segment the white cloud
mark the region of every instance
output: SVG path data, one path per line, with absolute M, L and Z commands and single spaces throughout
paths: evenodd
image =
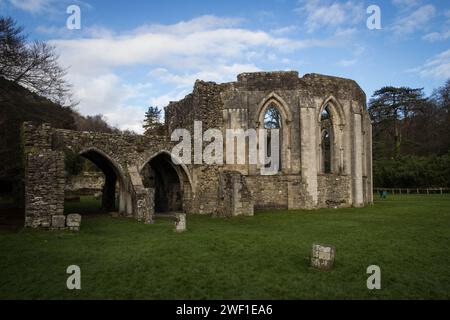
M 155 96 L 150 98 L 148 101 L 149 105 L 154 106 L 162 107 L 166 106 L 172 101 L 177 101 L 181 99 L 187 94 L 188 94 L 188 90 L 173 90 L 171 91 L 163 94 L 159 96 Z
M 211 66 L 211 68 L 207 68 L 203 70 L 193 73 L 175 74 L 170 72 L 164 68 L 157 68 L 150 71 L 150 76 L 155 77 L 164 82 L 175 85 L 179 88 L 192 88 L 192 87 L 196 80 L 212 81 L 219 82 L 224 82 L 234 78 L 238 74 L 245 72 L 255 72 L 261 70 L 253 64 L 233 64 L 231 65 Z
M 80 111 L 84 111 L 84 113 L 92 115 L 104 112 L 104 104 L 112 105 L 116 103 L 114 102 L 123 100 L 126 93 L 122 85 L 118 76 L 113 73 L 106 73 L 88 79 L 82 76 L 72 75 L 71 80 L 77 91 L 77 99 L 80 99 L 84 105 L 88 106 L 88 108 Z
M 349 37 L 354 35 L 357 33 L 357 29 L 355 28 L 339 28 L 334 32 L 335 37 Z
M 62 64 L 69 67 L 68 80 L 74 84 L 75 98 L 80 101 L 78 108 L 82 114 L 90 114 L 103 113 L 112 124 L 117 124 L 121 128 L 131 128 L 139 132 L 138 125 L 130 125 L 131 121 L 142 118 L 142 112 L 136 106 L 142 104 L 143 110 L 150 105 L 164 106 L 171 100 L 178 100 L 190 91 L 196 79 L 221 82 L 234 80 L 237 74 L 244 72 L 259 71 L 255 61 L 265 61 L 271 54 L 283 61 L 283 54 L 304 48 L 319 46 L 332 46 L 341 43 L 339 39 L 328 39 L 322 40 L 314 39 L 296 40 L 262 31 L 240 28 L 240 19 L 204 16 L 170 25 L 146 25 L 125 33 L 115 33 L 99 27 L 87 28 L 82 34 L 82 38 L 68 39 L 56 29 L 40 28 L 41 32 L 54 32 L 59 38 L 49 42 L 57 47 Z M 128 70 L 151 70 L 149 74 L 138 80 L 145 83 L 136 85 Z
M 350 59 L 343 59 L 338 61 L 337 64 L 338 66 L 346 68 L 354 65 L 358 62 L 360 56 L 364 53 L 365 49 L 365 47 L 363 46 L 357 45 L 353 48 L 352 55 L 353 57 Z
M 448 11 L 447 9 L 444 13 L 444 15 L 447 19 L 447 21 L 445 22 L 450 23 L 450 8 Z
M 49 8 L 55 1 L 56 0 L 10 0 L 10 3 L 15 7 L 29 12 L 34 13 L 40 12 Z
M 348 67 L 353 65 L 356 64 L 357 60 L 358 59 L 350 59 L 348 60 L 344 59 L 339 61 L 338 61 L 337 65 L 341 67 Z
M 181 21 L 175 24 L 169 25 L 156 24 L 148 25 L 144 25 L 137 28 L 132 32 L 133 34 L 152 33 L 168 33 L 172 34 L 185 35 L 200 31 L 213 30 L 220 28 L 229 28 L 236 27 L 241 24 L 244 20 L 240 18 L 228 17 L 219 17 L 212 15 L 205 15 L 198 17 L 194 18 L 188 21 Z
M 402 8 L 409 7 L 417 6 L 420 2 L 419 0 L 392 0 L 392 2 L 393 4 Z
M 131 130 L 137 133 L 143 133 L 143 128 L 142 128 L 144 116 L 146 110 L 140 106 L 127 106 L 117 106 L 113 109 L 105 113 L 104 112 L 104 117 L 107 122 L 116 127 L 123 130 Z
M 434 17 L 436 13 L 436 8 L 432 5 L 424 5 L 411 12 L 397 20 L 397 21 L 392 28 L 394 34 L 399 35 L 403 35 L 408 34 L 427 27 L 428 22 Z
M 447 29 L 447 30 L 440 32 L 434 32 L 424 35 L 422 39 L 427 40 L 425 41 L 433 42 L 446 40 L 450 38 L 450 29 Z
M 51 17 L 52 19 L 56 18 L 61 17 L 61 14 L 65 14 L 66 8 L 70 5 L 77 5 L 84 9 L 92 9 L 92 6 L 82 0 L 8 0 L 7 2 L 13 7 L 27 12 L 33 14 L 38 14 L 42 15 L 45 14 L 45 18 Z M 0 1 L 1 6 L 1 0 Z
M 322 0 L 302 0 L 299 7 L 294 10 L 297 13 L 305 17 L 306 19 L 304 24 L 308 32 L 313 32 L 321 28 L 336 27 L 348 25 L 355 25 L 359 23 L 363 20 L 365 14 L 365 10 L 363 2 L 350 0 L 345 2 Z
M 440 31 L 437 31 L 428 33 L 422 37 L 422 39 L 431 42 L 443 41 L 449 39 L 450 37 L 450 10 L 445 10 L 442 15 L 444 18 L 444 20 L 440 29 Z
M 427 60 L 423 66 L 409 70 L 410 72 L 414 72 L 420 74 L 420 76 L 438 79 L 446 79 L 450 78 L 450 49 L 449 49 Z
M 280 36 L 293 33 L 294 32 L 298 31 L 298 27 L 294 25 L 289 25 L 291 26 L 287 26 L 271 30 L 271 33 L 277 36 Z
M 48 36 L 57 37 L 61 39 L 72 39 L 75 37 L 80 38 L 84 37 L 93 38 L 110 38 L 116 35 L 113 31 L 107 28 L 100 26 L 95 25 L 91 26 L 84 27 L 79 30 L 74 31 L 69 29 L 65 26 L 59 26 L 61 27 L 52 26 L 40 25 L 35 28 L 36 32 L 47 35 Z
M 129 86 L 123 83 L 121 79 L 113 73 L 105 73 L 92 78 L 81 75 L 72 75 L 70 78 L 76 90 L 76 98 L 82 102 L 77 107 L 78 111 L 85 115 L 90 115 L 103 114 L 106 121 L 112 125 L 116 126 L 120 129 L 129 129 L 138 132 L 142 132 L 142 121 L 145 110 L 145 106 L 131 106 L 126 103 L 127 99 L 134 97 L 138 97 L 142 92 L 142 90 L 147 90 L 151 84 L 140 84 L 133 86 Z
M 239 28 L 219 28 L 211 30 L 208 28 L 185 34 L 172 31 L 174 26 L 170 26 L 165 32 L 161 27 L 159 32 L 146 31 L 106 38 L 105 37 L 71 40 L 61 40 L 51 41 L 61 50 L 63 61 L 71 65 L 95 61 L 96 65 L 113 66 L 119 66 L 139 64 L 166 64 L 174 67 L 191 68 L 197 67 L 199 63 L 211 63 L 211 57 L 216 60 L 223 59 L 240 58 L 252 48 L 271 48 L 275 50 L 286 51 L 315 46 L 328 46 L 332 44 L 333 40 L 293 40 L 286 38 L 274 37 L 263 31 L 256 31 Z

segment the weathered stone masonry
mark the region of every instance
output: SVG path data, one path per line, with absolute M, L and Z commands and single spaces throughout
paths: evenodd
M 102 203 L 104 208 L 150 224 L 158 211 L 210 214 L 221 216 L 252 215 L 255 209 L 272 208 L 285 208 L 289 209 L 331 207 L 361 206 L 372 202 L 372 160 L 371 122 L 367 111 L 365 94 L 353 80 L 313 74 L 299 77 L 297 72 L 262 72 L 240 74 L 236 82 L 220 84 L 199 81 L 195 83 L 193 92 L 180 101 L 170 103 L 165 110 L 165 136 L 147 136 L 82 132 L 54 129 L 47 125 L 36 126 L 29 123 L 24 123 L 23 136 L 25 159 L 26 213 L 26 227 L 51 227 L 52 216 L 61 215 L 63 210 L 65 181 L 64 156 L 70 153 L 84 157 L 95 163 L 105 174 Z M 183 128 L 193 132 L 194 121 L 202 121 L 203 132 L 210 128 L 220 129 L 225 134 L 225 129 L 258 129 L 264 127 L 264 116 L 269 108 L 275 108 L 280 115 L 281 167 L 276 175 L 262 176 L 258 165 L 248 164 L 198 165 L 172 163 L 170 152 L 175 143 L 169 140 L 173 129 Z M 329 117 L 325 127 L 322 121 L 325 110 Z M 330 142 L 327 146 L 323 139 L 326 133 Z

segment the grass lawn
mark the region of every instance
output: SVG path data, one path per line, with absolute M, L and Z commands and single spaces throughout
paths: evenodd
M 196 216 L 188 216 L 188 232 L 179 235 L 172 231 L 172 221 L 162 218 L 153 225 L 145 225 L 131 219 L 103 217 L 84 217 L 80 233 L 67 232 L 24 230 L 18 233 L 0 231 L 0 298 L 78 299 L 82 298 L 95 299 L 289 299 L 411 299 L 415 298 L 450 299 L 450 195 L 390 197 L 372 206 L 360 209 L 325 209 L 314 211 L 281 211 L 257 213 L 254 217 L 224 219 Z M 333 244 L 337 250 L 335 268 L 329 272 L 322 272 L 311 269 L 305 257 L 309 256 L 313 242 Z M 70 291 L 66 289 L 66 267 L 74 264 L 81 267 L 82 290 Z M 373 263 L 381 267 L 381 290 L 369 291 L 366 286 L 366 268 Z M 70 204 L 68 211 L 79 210 L 82 204 Z

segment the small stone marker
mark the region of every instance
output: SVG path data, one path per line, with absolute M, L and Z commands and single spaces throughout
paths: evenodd
M 312 251 L 311 265 L 316 268 L 322 270 L 331 270 L 333 266 L 335 257 L 335 250 L 334 246 L 318 244 L 313 244 Z
M 66 217 L 63 215 L 53 215 L 52 217 L 51 228 L 54 229 L 64 229 L 66 226 Z
M 182 232 L 186 231 L 186 214 L 182 213 L 178 214 L 176 214 L 175 227 L 175 232 Z
M 67 214 L 66 224 L 69 229 L 73 231 L 79 231 L 81 223 L 81 219 L 82 219 L 81 215 L 77 214 L 69 214 L 68 216 Z

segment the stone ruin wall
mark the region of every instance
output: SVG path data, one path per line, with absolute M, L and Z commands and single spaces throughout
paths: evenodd
M 39 227 L 50 228 L 53 216 L 63 215 L 64 211 L 64 194 L 65 180 L 63 168 L 64 168 L 64 157 L 62 153 L 56 151 L 46 150 L 36 154 L 28 154 L 28 165 L 25 170 L 26 175 L 25 188 L 25 210 L 27 214 L 25 221 L 25 226 L 34 228 Z M 47 212 L 43 216 L 42 212 Z
M 152 215 L 152 190 L 147 190 L 142 187 L 140 179 L 132 180 L 133 172 L 146 163 L 150 157 L 163 150 L 172 148 L 166 137 L 147 137 L 134 135 L 111 134 L 88 132 L 80 132 L 51 128 L 48 124 L 36 125 L 29 123 L 23 123 L 23 142 L 25 181 L 25 200 L 26 226 L 47 228 L 51 226 L 52 217 L 56 215 L 62 215 L 64 211 L 64 199 L 66 184 L 65 159 L 66 152 L 70 152 L 77 155 L 86 150 L 96 150 L 106 157 L 109 163 L 113 163 L 117 167 L 118 175 L 118 181 L 121 185 L 121 202 L 120 213 L 125 216 L 134 216 L 138 217 Z
M 105 182 L 104 175 L 100 172 L 82 172 L 77 175 L 71 175 L 66 178 L 66 182 L 65 191 L 71 193 L 80 195 L 87 194 L 94 192 L 98 193 L 102 191 L 102 188 Z
M 165 121 L 169 136 L 176 129 L 180 128 L 187 129 L 193 136 L 194 130 L 194 121 L 202 121 L 202 130 L 203 132 L 211 128 L 223 129 L 222 110 L 222 102 L 220 96 L 221 90 L 221 86 L 211 82 L 196 81 L 193 92 L 180 101 L 176 102 L 171 102 L 165 110 Z M 219 181 L 220 173 L 224 167 L 220 165 L 214 165 L 206 166 L 193 164 L 187 166 L 191 172 L 196 191 L 194 200 L 191 207 L 192 212 L 203 214 L 224 214 L 224 210 L 216 210 L 220 206 Z M 203 148 L 209 143 L 204 142 Z M 194 159 L 194 153 L 191 158 Z
M 297 72 L 242 73 L 236 82 L 221 84 L 199 81 L 195 83 L 193 92 L 178 102 L 171 102 L 165 111 L 165 136 L 146 136 L 96 133 L 54 129 L 45 124 L 37 127 L 26 123 L 24 127 L 24 149 L 26 157 L 27 218 L 29 226 L 46 226 L 51 215 L 60 214 L 63 207 L 65 179 L 64 170 L 64 154 L 69 150 L 77 154 L 90 149 L 97 150 L 117 167 L 121 188 L 119 213 L 149 223 L 153 220 L 155 195 L 154 190 L 144 187 L 140 171 L 150 158 L 163 151 L 170 152 L 177 142 L 170 142 L 170 135 L 174 129 L 181 128 L 187 129 L 192 133 L 195 120 L 202 121 L 203 132 L 210 128 L 220 129 L 224 133 L 227 128 L 258 129 L 261 125 L 261 112 L 269 102 L 274 102 L 280 107 L 283 120 L 282 138 L 284 143 L 281 151 L 282 171 L 272 176 L 262 176 L 257 165 L 211 165 L 189 164 L 182 170 L 178 167 L 178 173 L 184 176 L 181 188 L 183 192 L 183 211 L 188 213 L 209 214 L 220 216 L 251 215 L 254 209 L 279 208 L 295 209 L 306 208 L 360 206 L 372 202 L 371 122 L 365 107 L 365 95 L 354 81 L 333 77 L 312 74 L 299 77 Z M 335 104 L 336 129 L 339 133 L 334 148 L 334 173 L 322 174 L 319 169 L 318 115 L 326 102 Z M 43 179 L 36 168 L 44 168 L 47 174 Z M 46 207 L 51 208 L 46 215 L 41 213 Z
M 318 191 L 319 207 L 329 207 L 333 208 L 342 207 L 347 207 L 351 205 L 350 201 L 351 197 L 351 189 L 352 191 L 351 179 L 349 176 L 333 174 L 320 174 L 318 177 Z
M 218 172 L 229 170 L 239 172 L 246 177 L 246 182 L 253 198 L 256 208 L 307 208 L 347 206 L 361 206 L 372 201 L 371 122 L 366 109 L 366 98 L 364 93 L 354 81 L 335 77 L 311 74 L 299 78 L 297 72 L 264 72 L 238 75 L 238 82 L 219 84 L 197 81 L 192 94 L 180 101 L 171 103 L 166 109 L 166 123 L 169 129 L 186 128 L 193 132 L 192 126 L 195 120 L 214 125 L 204 126 L 203 131 L 210 127 L 219 128 L 224 132 L 228 128 L 256 129 L 261 126 L 260 113 L 264 103 L 273 100 L 283 106 L 286 120 L 283 139 L 288 142 L 282 151 L 282 172 L 274 176 L 261 176 L 257 165 L 219 165 L 207 168 L 196 165 L 192 166 L 192 172 L 199 192 L 198 199 L 201 205 L 195 212 L 207 213 L 215 208 L 217 199 L 215 194 Z M 332 174 L 321 174 L 317 165 L 319 160 L 318 147 L 320 134 L 317 122 L 320 110 L 328 100 L 338 106 L 342 123 L 336 125 L 336 130 L 341 132 L 337 145 L 333 161 L 337 166 Z M 342 151 L 342 156 L 336 154 Z

